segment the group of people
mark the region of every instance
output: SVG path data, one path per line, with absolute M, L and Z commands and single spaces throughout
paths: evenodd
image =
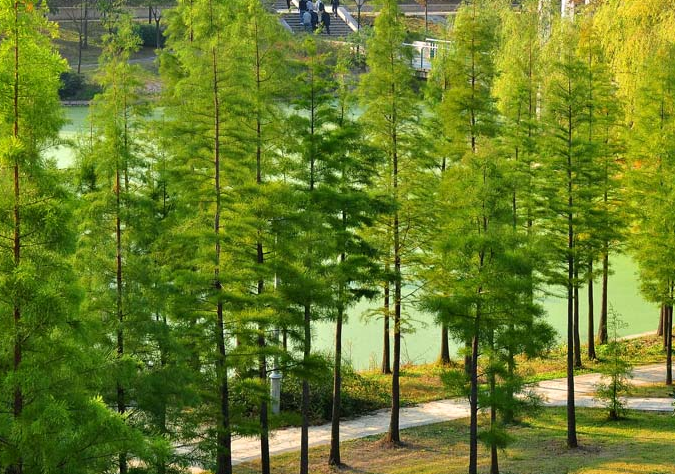
M 316 31 L 320 24 L 324 32 L 330 36 L 330 25 L 331 19 L 329 14 L 326 10 L 322 0 L 318 0 L 314 3 L 310 0 L 299 0 L 299 11 L 300 19 L 306 32 L 311 32 Z M 337 19 L 338 14 L 339 0 L 331 0 L 332 11 Z M 290 10 L 290 0 L 286 0 L 288 4 Z

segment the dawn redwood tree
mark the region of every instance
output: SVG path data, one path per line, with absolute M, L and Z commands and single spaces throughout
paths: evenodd
M 418 114 L 416 99 L 412 87 L 413 74 L 410 65 L 410 52 L 404 45 L 405 29 L 397 2 L 393 0 L 384 0 L 374 25 L 373 35 L 368 44 L 367 55 L 368 72 L 363 75 L 360 84 L 361 103 L 365 109 L 361 119 L 364 132 L 374 148 L 386 156 L 387 162 L 378 184 L 393 202 L 395 210 L 381 219 L 382 233 L 389 236 L 391 240 L 385 244 L 385 249 L 390 247 L 392 256 L 391 275 L 394 341 L 392 368 L 392 407 L 390 425 L 384 440 L 395 445 L 400 443 L 399 419 L 400 399 L 399 377 L 401 354 L 402 291 L 406 278 L 405 268 L 416 247 L 411 230 L 415 228 L 414 198 L 411 191 L 419 171 L 414 148 L 416 136 L 415 123 Z
M 534 173 L 538 152 L 538 137 L 541 130 L 540 117 L 537 112 L 542 83 L 539 3 L 535 1 L 522 3 L 519 10 L 508 8 L 502 10 L 502 25 L 500 45 L 495 64 L 498 74 L 495 80 L 494 91 L 499 112 L 503 118 L 503 125 L 501 131 L 501 139 L 509 160 L 509 173 L 506 175 L 511 187 L 512 207 L 512 225 L 514 230 L 524 235 L 532 242 L 536 237 L 537 230 L 534 225 L 537 192 Z M 521 352 L 516 346 L 508 349 L 507 368 L 510 379 L 515 376 L 515 354 Z M 528 340 L 527 336 L 522 334 L 514 334 L 511 340 L 514 345 L 519 345 Z M 504 422 L 511 422 L 515 415 L 507 406 L 504 413 Z M 511 327 L 516 332 L 516 325 Z
M 250 279 L 247 290 L 240 295 L 239 309 L 243 325 L 248 326 L 249 338 L 248 347 L 241 343 L 241 352 L 257 352 L 257 376 L 260 386 L 259 415 L 262 474 L 270 473 L 268 406 L 269 402 L 268 367 L 267 362 L 270 355 L 278 349 L 266 335 L 281 324 L 277 321 L 281 304 L 273 292 L 275 267 L 282 260 L 274 252 L 274 234 L 273 223 L 284 215 L 283 202 L 288 187 L 278 180 L 277 150 L 283 146 L 283 111 L 279 108 L 280 99 L 286 96 L 290 86 L 288 82 L 290 49 L 287 35 L 277 18 L 264 8 L 260 2 L 253 0 L 240 1 L 232 32 L 234 63 L 238 65 L 234 84 L 241 102 L 237 111 L 237 119 L 240 124 L 242 149 L 250 176 L 242 176 L 242 184 L 236 192 L 239 197 L 232 200 L 239 216 L 247 220 L 252 234 L 244 239 L 245 244 L 233 250 L 234 258 L 242 263 Z
M 339 50 L 337 63 L 333 73 L 335 78 L 337 99 L 335 114 L 335 128 L 327 138 L 331 144 L 324 168 L 324 180 L 331 183 L 333 191 L 322 196 L 322 203 L 329 216 L 328 223 L 336 240 L 335 249 L 338 253 L 337 264 L 334 269 L 333 298 L 335 302 L 335 341 L 331 443 L 328 464 L 338 466 L 342 464 L 340 452 L 340 428 L 342 377 L 342 327 L 346 317 L 346 310 L 362 298 L 374 296 L 373 283 L 377 278 L 375 249 L 364 237 L 364 230 L 373 224 L 378 215 L 386 210 L 383 200 L 370 190 L 377 173 L 378 155 L 364 145 L 358 124 L 351 118 L 356 99 L 352 92 L 354 85 L 346 63 L 347 53 Z
M 542 120 L 543 127 L 541 165 L 537 170 L 541 193 L 541 220 L 547 239 L 549 266 L 543 271 L 550 283 L 565 288 L 567 300 L 567 443 L 570 448 L 577 447 L 574 386 L 575 348 L 575 335 L 577 331 L 575 304 L 580 278 L 585 272 L 584 252 L 579 243 L 580 239 L 588 230 L 587 221 L 591 199 L 596 191 L 590 182 L 594 152 L 588 141 L 589 108 L 587 103 L 589 91 L 587 63 L 581 59 L 577 53 L 579 38 L 578 26 L 567 17 L 553 23 L 552 34 L 546 49 L 545 81 L 542 96 L 543 105 Z
M 94 100 L 90 119 L 93 138 L 89 156 L 83 157 L 80 169 L 82 175 L 91 170 L 90 185 L 82 194 L 83 205 L 80 211 L 80 240 L 78 244 L 78 260 L 84 285 L 89 295 L 82 309 L 94 318 L 101 318 L 105 325 L 103 341 L 117 356 L 109 391 L 120 416 L 125 417 L 132 399 L 137 398 L 138 366 L 141 362 L 139 354 L 146 352 L 145 344 L 147 321 L 150 317 L 142 300 L 139 280 L 145 276 L 135 261 L 140 249 L 136 239 L 135 224 L 143 221 L 144 216 L 138 215 L 139 197 L 137 191 L 142 180 L 138 174 L 144 169 L 137 145 L 139 124 L 146 112 L 139 94 L 141 87 L 137 67 L 128 63 L 130 56 L 139 46 L 139 38 L 133 33 L 131 20 L 117 22 L 113 33 L 105 37 L 98 79 L 104 90 Z M 128 456 L 126 450 L 121 450 L 118 461 L 120 474 L 128 472 Z
M 252 276 L 231 256 L 244 235 L 256 235 L 248 220 L 239 219 L 235 203 L 238 197 L 236 191 L 250 181 L 255 172 L 255 161 L 245 159 L 245 150 L 240 146 L 245 136 L 240 123 L 233 119 L 244 114 L 242 109 L 247 104 L 236 92 L 239 64 L 233 60 L 236 47 L 230 36 L 238 5 L 218 0 L 200 0 L 179 4 L 169 17 L 167 47 L 162 57 L 161 69 L 167 85 L 164 129 L 172 136 L 168 162 L 175 183 L 176 203 L 180 217 L 174 233 L 177 267 L 173 277 L 183 286 L 181 312 L 194 336 L 195 368 L 203 379 L 201 383 L 205 403 L 201 412 L 203 428 L 201 449 L 215 458 L 215 474 L 228 474 L 232 472 L 231 438 L 235 429 L 230 392 L 229 369 L 235 365 L 229 354 L 240 327 L 238 319 L 239 297 Z
M 630 190 L 632 201 L 636 203 L 634 211 L 636 223 L 630 246 L 639 267 L 640 288 L 643 295 L 663 308 L 664 319 L 663 330 L 666 349 L 666 384 L 672 384 L 672 312 L 675 282 L 672 264 L 674 258 L 672 242 L 674 231 L 671 215 L 675 196 L 671 178 L 675 170 L 673 147 L 675 140 L 674 76 L 672 66 L 675 62 L 675 48 L 671 45 L 663 45 L 653 57 L 645 59 L 646 64 L 636 99 L 637 109 L 633 131 L 628 147 L 628 155 L 632 166 Z
M 76 244 L 72 216 L 74 200 L 66 185 L 68 178 L 42 153 L 56 142 L 63 122 L 58 96 L 59 76 L 67 67 L 50 42 L 56 35 L 56 25 L 47 21 L 43 8 L 31 2 L 16 0 L 1 0 L 0 5 L 0 195 L 0 313 L 0 437 L 2 441 L 0 464 L 7 474 L 42 472 L 103 472 L 114 464 L 111 458 L 121 437 L 127 436 L 120 418 L 114 415 L 97 395 L 101 388 L 95 381 L 105 363 L 104 355 L 93 344 L 91 321 L 78 314 L 80 293 L 70 261 Z
M 601 46 L 601 39 L 590 15 L 578 19 L 580 26 L 580 35 L 578 55 L 586 64 L 587 99 L 588 121 L 585 125 L 589 150 L 593 155 L 593 163 L 586 177 L 594 191 L 586 219 L 588 236 L 586 240 L 588 296 L 588 359 L 595 359 L 595 334 L 593 304 L 593 281 L 596 275 L 593 269 L 593 262 L 597 259 L 601 260 L 602 297 L 599 327 L 600 343 L 606 342 L 607 336 L 608 283 L 610 250 L 616 249 L 623 239 L 623 231 L 626 221 L 625 214 L 621 210 L 622 204 L 623 168 L 619 153 L 623 147 L 620 138 L 620 120 L 621 106 L 614 79 L 610 71 L 607 58 Z
M 310 380 L 317 361 L 311 350 L 311 323 L 324 318 L 332 303 L 331 280 L 336 265 L 335 258 L 339 254 L 329 221 L 334 218 L 333 210 L 326 205 L 335 194 L 335 183 L 331 181 L 330 156 L 339 144 L 329 139 L 330 130 L 336 125 L 334 102 L 335 83 L 327 62 L 328 54 L 323 43 L 309 35 L 302 43 L 296 55 L 296 87 L 292 114 L 287 118 L 288 138 L 285 148 L 290 160 L 291 212 L 285 218 L 285 224 L 277 251 L 283 255 L 287 265 L 278 269 L 280 284 L 279 288 L 290 306 L 288 311 L 297 314 L 297 326 L 302 330 L 302 361 L 299 374 L 302 380 L 300 474 L 309 474 L 309 452 Z

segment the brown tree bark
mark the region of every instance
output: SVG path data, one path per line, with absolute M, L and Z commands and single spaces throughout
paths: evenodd
M 602 345 L 607 344 L 608 338 L 607 325 L 608 303 L 608 274 L 609 270 L 608 251 L 608 244 L 605 243 L 603 254 L 603 262 L 602 285 L 601 307 L 600 318 L 598 328 L 598 342 Z
M 391 356 L 390 343 L 390 284 L 388 280 L 384 284 L 384 313 L 383 344 L 383 354 L 381 370 L 382 374 L 391 374 L 391 361 L 390 354 Z M 386 268 L 386 272 L 388 275 L 388 268 Z
M 666 348 L 666 385 L 672 385 L 672 338 L 673 316 L 673 308 L 672 304 L 666 306 L 666 315 L 664 333 L 667 339 Z
M 448 339 L 449 337 L 447 324 L 443 323 L 441 325 L 441 341 L 440 362 L 443 364 L 450 364 L 449 346 Z
M 574 277 L 575 282 L 573 294 L 574 302 L 573 308 L 574 314 L 574 363 L 576 368 L 582 368 L 581 351 L 580 334 L 579 297 L 578 270 L 575 264 Z
M 588 356 L 589 360 L 595 360 L 597 357 L 595 349 L 595 339 L 594 316 L 594 297 L 593 292 L 592 259 L 589 263 L 588 294 Z
M 329 465 L 338 466 L 342 465 L 340 449 L 340 426 L 341 404 L 341 364 L 342 342 L 342 334 L 343 316 L 344 310 L 341 302 L 338 307 L 335 332 L 335 352 L 334 369 L 333 392 L 332 419 L 331 417 L 331 440 L 329 457 L 328 462 Z M 341 259 L 343 262 L 345 257 L 343 253 Z
M 309 413 L 310 389 L 308 380 L 305 377 L 302 382 L 302 391 L 301 414 L 302 418 L 301 433 L 300 474 L 309 474 L 308 466 L 309 462 L 308 430 L 309 428 Z M 307 363 L 311 352 L 311 309 L 309 303 L 304 306 L 304 335 L 303 362 Z
M 478 413 L 478 380 L 477 371 L 479 326 L 480 314 L 477 313 L 474 325 L 474 334 L 471 345 L 470 364 L 470 444 L 469 467 L 469 474 L 477 474 L 478 429 L 478 423 L 477 419 Z

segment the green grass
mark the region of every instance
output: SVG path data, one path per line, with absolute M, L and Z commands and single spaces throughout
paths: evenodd
M 502 474 L 548 474 L 571 473 L 596 474 L 638 473 L 653 474 L 675 474 L 672 446 L 675 442 L 675 421 L 670 414 L 641 413 L 629 412 L 629 419 L 611 423 L 603 410 L 577 409 L 580 449 L 568 450 L 565 445 L 566 418 L 563 409 L 544 409 L 535 417 L 526 417 L 522 424 L 511 428 L 510 433 L 514 440 L 513 444 L 500 454 L 500 466 Z M 451 421 L 402 431 L 403 447 L 392 448 L 382 445 L 378 436 L 342 443 L 342 457 L 348 467 L 340 471 L 364 474 L 457 474 L 466 472 L 468 449 L 468 419 Z M 295 474 L 298 468 L 298 452 L 272 457 L 272 471 L 277 474 Z M 310 450 L 310 473 L 317 474 L 337 472 L 327 466 L 328 446 L 323 446 Z M 479 472 L 486 473 L 489 469 L 489 453 L 482 446 L 479 453 Z M 235 467 L 236 474 L 249 474 L 260 471 L 258 462 Z
M 663 384 L 650 384 L 646 385 L 632 386 L 627 396 L 629 397 L 646 398 L 666 398 L 673 397 L 674 387 Z

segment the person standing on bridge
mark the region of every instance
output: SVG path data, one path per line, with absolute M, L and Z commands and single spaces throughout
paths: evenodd
M 339 4 L 339 0 L 331 0 L 332 9 L 333 15 L 334 13 L 335 18 L 338 18 L 338 12 Z
M 287 8 L 290 14 L 291 8 L 291 0 L 286 0 L 287 6 Z
M 322 0 L 317 0 L 315 7 L 317 13 L 321 14 L 325 9 L 324 5 Z
M 312 1 L 313 0 L 307 0 L 306 6 L 307 10 L 311 12 L 312 11 L 314 10 L 314 5 Z

